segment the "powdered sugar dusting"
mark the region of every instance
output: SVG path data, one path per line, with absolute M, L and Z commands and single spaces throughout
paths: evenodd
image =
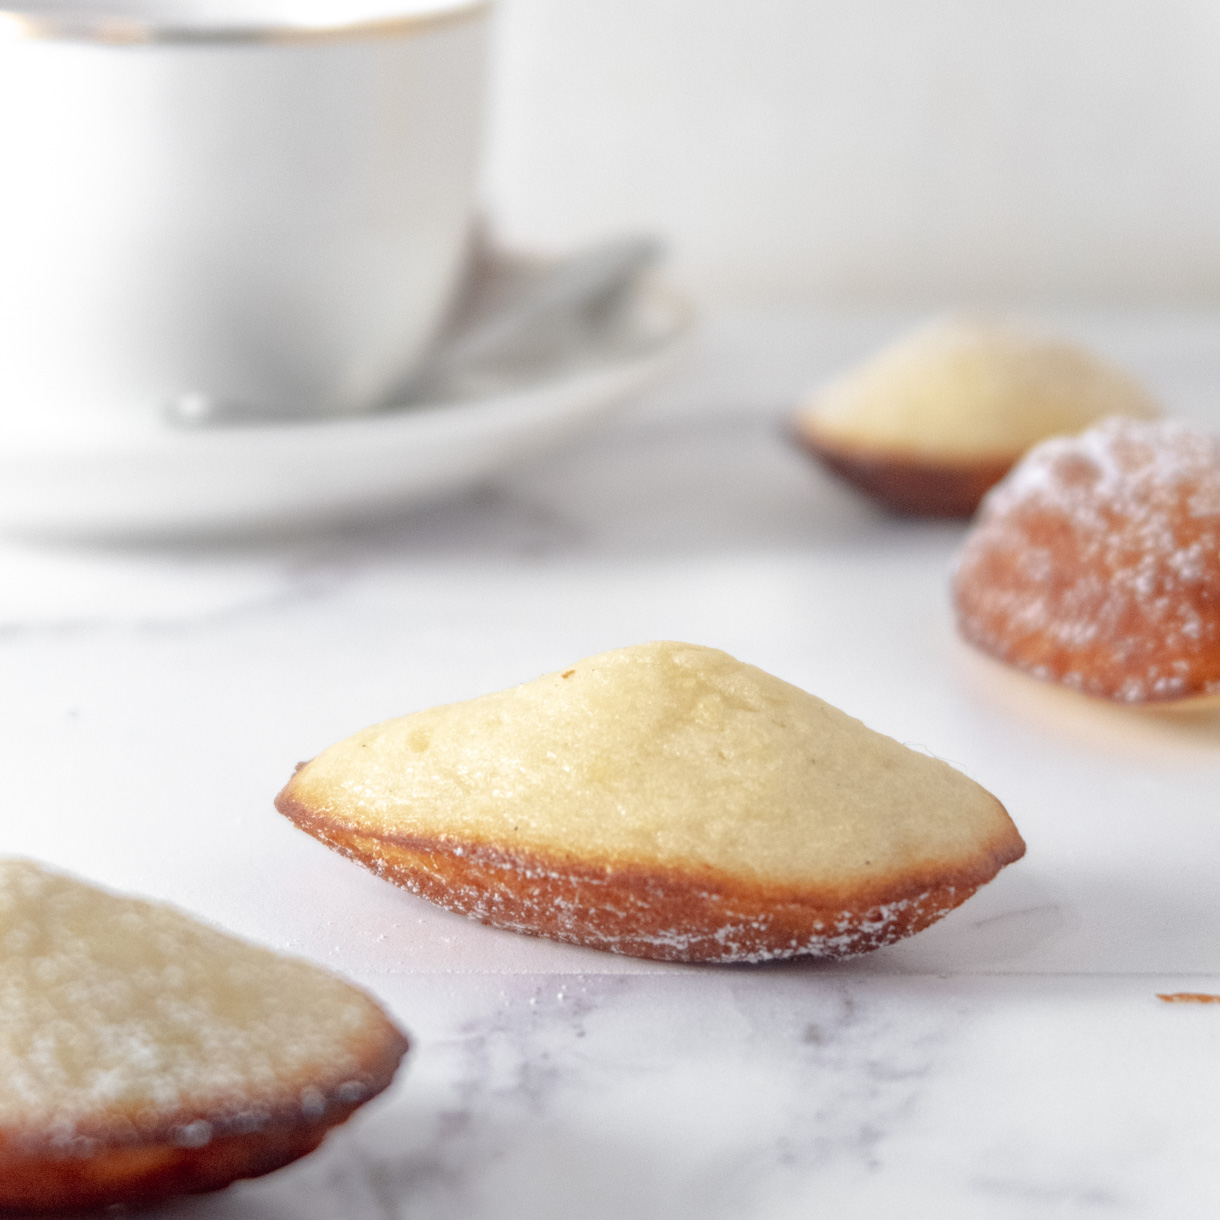
M 955 589 L 960 629 L 973 644 L 1033 674 L 1088 693 L 1130 703 L 1166 701 L 1220 692 L 1220 440 L 1180 424 L 1111 419 L 1075 438 L 1057 438 L 1038 446 L 989 494 L 959 560 Z
M 931 924 L 970 896 L 975 887 L 942 886 L 861 909 L 837 911 L 788 902 L 765 904 L 691 882 L 650 880 L 636 873 L 625 879 L 616 869 L 569 871 L 538 858 L 527 860 L 467 845 L 459 868 L 452 865 L 459 852 L 453 843 L 431 853 L 403 853 L 390 842 L 374 847 L 366 839 L 358 851 L 342 837 L 310 827 L 320 840 L 387 879 L 452 911 L 508 931 L 548 938 L 629 956 L 684 962 L 756 963 L 805 956 L 832 959 L 852 957 L 888 945 Z
M 0 859 L 0 1136 L 41 1145 L 62 1156 L 91 1155 L 101 1143 L 134 1143 L 153 1136 L 184 1147 L 201 1147 L 218 1134 L 255 1132 L 275 1122 L 318 1119 L 334 1100 L 351 1104 L 385 1087 L 368 1076 L 368 1051 L 396 1036 L 376 1005 L 358 990 L 317 968 L 242 943 L 168 908 L 104 892 L 26 861 Z

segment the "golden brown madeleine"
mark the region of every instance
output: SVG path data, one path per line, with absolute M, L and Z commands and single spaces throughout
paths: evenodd
M 147 1203 L 182 1193 L 211 1190 L 276 1169 L 314 1149 L 331 1129 L 390 1083 L 407 1043 L 372 998 L 320 968 L 248 945 L 164 906 L 113 894 L 26 861 L 0 859 L 0 1210 L 31 1211 L 99 1208 L 119 1203 Z
M 1013 457 L 968 459 L 956 461 L 936 459 L 910 453 L 855 446 L 819 434 L 815 426 L 798 420 L 795 431 L 796 439 L 829 469 L 873 498 L 899 513 L 916 516 L 965 519 L 973 515 L 983 497 L 1011 468 L 1014 461 Z
M 357 733 L 301 767 L 277 799 L 277 808 L 307 832 L 385 877 L 441 905 L 499 927 L 636 956 L 679 961 L 756 961 L 800 955 L 841 957 L 876 948 L 926 927 L 1023 854 L 1024 844 L 998 800 L 946 764 L 901 746 L 815 697 L 717 650 L 663 641 L 607 652 L 513 689 L 403 717 Z
M 1220 441 L 1180 424 L 1110 420 L 1076 438 L 1059 438 L 1037 447 L 988 498 L 959 558 L 953 589 L 960 634 L 981 650 L 1034 676 L 1092 695 L 1124 703 L 1165 706 L 1220 694 Z
M 901 512 L 927 516 L 970 517 L 984 495 L 1031 446 L 1052 435 L 1077 433 L 1107 415 L 1154 418 L 1160 410 L 1137 382 L 1075 346 L 999 324 L 952 319 L 932 324 L 899 341 L 859 368 L 817 391 L 795 421 L 795 439 L 828 467 L 876 499 Z

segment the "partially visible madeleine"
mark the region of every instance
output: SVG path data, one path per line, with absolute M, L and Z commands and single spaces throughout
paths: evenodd
M 982 651 L 1037 678 L 1115 702 L 1147 707 L 1195 709 L 1220 702 L 1220 439 L 1180 424 L 1114 419 L 1073 438 L 1059 438 L 1040 445 L 990 494 L 960 553 L 952 590 L 962 637 Z
M 893 509 L 916 515 L 970 517 L 985 494 L 1031 446 L 1053 435 L 1078 433 L 1106 415 L 1152 418 L 1160 414 L 1157 405 L 1135 380 L 1076 346 L 1000 324 L 951 319 L 923 327 L 815 393 L 794 422 L 797 440 L 832 470 Z
M 26 861 L 0 859 L 0 1209 L 31 1211 L 99 1208 L 121 1203 L 143 1204 L 181 1193 L 211 1190 L 276 1169 L 314 1149 L 330 1129 L 387 1086 L 407 1046 L 403 1037 L 369 996 L 317 967 L 256 948 L 201 924 L 171 908 L 109 893 Z
M 334 745 L 300 769 L 277 799 L 277 807 L 306 832 L 393 881 L 446 907 L 499 927 L 636 956 L 678 961 L 753 961 L 802 955 L 841 957 L 873 949 L 922 929 L 961 902 L 1025 849 L 1001 803 L 951 767 L 870 730 L 814 696 L 716 650 L 678 643 L 653 643 L 607 652 L 513 689 L 391 720 Z

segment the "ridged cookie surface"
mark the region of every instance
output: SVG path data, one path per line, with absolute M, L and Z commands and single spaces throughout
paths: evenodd
M 493 925 L 631 955 L 682 961 L 753 961 L 797 955 L 843 956 L 875 948 L 926 927 L 1023 853 L 1024 845 L 999 801 L 946 764 L 906 748 L 816 698 L 718 650 L 664 641 L 607 652 L 519 687 L 386 722 L 347 738 L 301 768 L 277 799 L 277 808 L 304 830 L 382 875 L 438 903 Z
M 27 1211 L 96 1208 L 219 1188 L 234 1180 L 268 1172 L 314 1149 L 328 1131 L 388 1084 L 406 1048 L 406 1041 L 369 996 L 321 969 L 241 942 L 166 906 L 115 895 L 23 860 L 0 860 L 0 1208 Z
M 981 650 L 1038 678 L 1119 703 L 1153 706 L 1190 705 L 1220 697 L 1220 440 L 1180 424 L 1115 419 L 1074 438 L 1059 438 L 1038 446 L 986 500 L 978 522 L 963 545 L 954 582 L 954 599 L 961 635 Z

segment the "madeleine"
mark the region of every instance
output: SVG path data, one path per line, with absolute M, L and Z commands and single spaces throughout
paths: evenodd
M 265 1174 L 313 1150 L 333 1126 L 387 1086 L 407 1046 L 404 1038 L 369 996 L 319 968 L 243 943 L 166 906 L 118 896 L 23 860 L 0 860 L 0 1210 L 55 1211 L 150 1203 L 178 1194 L 218 1189 L 237 1179 Z
M 1160 409 L 1136 381 L 1074 345 L 1006 325 L 950 319 L 928 325 L 886 349 L 870 361 L 814 393 L 795 421 L 795 438 L 830 469 L 894 510 L 919 516 L 970 517 L 986 492 L 1034 445 L 1051 436 L 1078 433 L 1104 417 L 1114 415 L 1145 419 L 1157 417 Z
M 999 801 L 951 767 L 883 736 L 810 694 L 713 649 L 663 641 L 610 651 L 510 690 L 416 713 L 363 730 L 303 765 L 276 800 L 281 812 L 318 839 L 383 876 L 441 905 L 498 927 L 640 957 L 679 961 L 757 961 L 803 955 L 842 957 L 880 947 L 928 926 L 1024 852 L 1024 844 Z
M 1074 438 L 1058 438 L 1035 448 L 989 496 L 962 547 L 952 589 L 961 636 L 981 651 L 1032 676 L 1113 702 L 1149 707 L 1195 707 L 1220 701 L 1220 440 L 1180 424 L 1135 422 L 1115 419 Z

